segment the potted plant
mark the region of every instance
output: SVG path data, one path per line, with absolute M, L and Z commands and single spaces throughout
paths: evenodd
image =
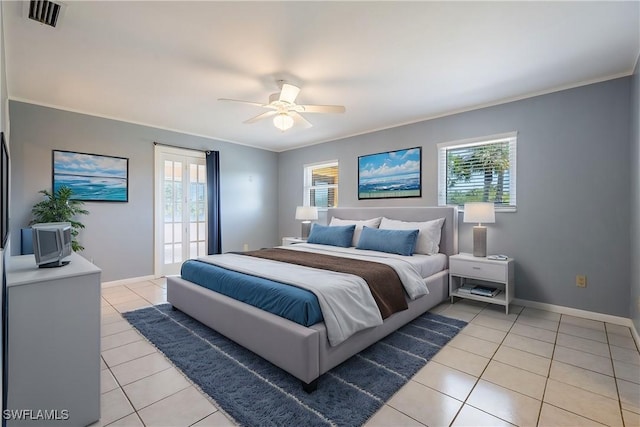
M 33 206 L 32 212 L 34 219 L 29 224 L 53 222 L 68 222 L 71 224 L 72 244 L 72 248 L 75 253 L 81 251 L 85 248 L 76 240 L 80 230 L 86 227 L 76 219 L 77 216 L 90 214 L 87 210 L 83 209 L 84 202 L 79 200 L 71 199 L 72 193 L 71 187 L 61 186 L 57 190 L 50 192 L 46 190 L 42 190 L 38 193 L 44 194 L 45 199 Z

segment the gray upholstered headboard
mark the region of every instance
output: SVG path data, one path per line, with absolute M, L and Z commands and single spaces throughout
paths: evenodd
M 328 211 L 327 220 L 329 223 L 332 217 L 343 219 L 363 220 L 383 216 L 391 219 L 414 222 L 417 221 L 427 221 L 445 217 L 445 219 L 442 230 L 440 246 L 440 252 L 449 255 L 453 255 L 458 253 L 458 240 L 457 231 L 458 219 L 457 208 L 453 207 L 373 207 L 354 208 L 341 207 L 337 208 L 330 208 Z

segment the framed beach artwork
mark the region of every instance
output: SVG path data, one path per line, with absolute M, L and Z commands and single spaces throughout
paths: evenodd
M 52 157 L 52 171 L 53 191 L 57 191 L 62 186 L 66 186 L 72 189 L 72 199 L 87 201 L 112 202 L 128 202 L 128 158 L 117 157 L 58 150 L 53 150 Z
M 358 157 L 358 199 L 402 198 L 413 197 L 421 197 L 421 147 L 412 148 L 367 155 Z

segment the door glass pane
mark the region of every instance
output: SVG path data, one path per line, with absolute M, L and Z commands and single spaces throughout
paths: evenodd
M 198 225 L 198 240 L 204 241 L 206 237 L 206 224 L 203 222 L 199 222 Z
M 164 208 L 164 221 L 167 222 L 171 222 L 173 219 L 173 205 L 170 203 L 165 203 Z
M 189 204 L 188 209 L 189 207 L 189 221 L 191 222 L 196 221 L 197 217 L 197 203 L 192 200 Z
M 171 244 L 165 244 L 164 247 L 164 264 L 171 264 L 173 261 L 173 245 Z
M 165 181 L 172 181 L 173 179 L 173 162 L 165 159 L 164 164 L 164 177 Z
M 174 246 L 173 261 L 174 263 L 178 263 L 183 261 L 182 254 L 182 244 L 175 244 Z
M 189 257 L 192 258 L 197 258 L 199 254 L 198 253 L 198 245 L 196 242 L 192 242 L 189 246 L 190 248 L 190 252 Z
M 183 198 L 183 187 L 181 182 L 176 182 L 174 186 L 175 195 L 174 193 L 173 198 L 173 199 L 176 203 L 180 203 L 181 205 Z
M 176 223 L 173 225 L 174 241 L 174 242 L 178 242 L 176 243 L 182 242 L 182 224 L 180 223 Z
M 182 203 L 176 202 L 174 205 L 174 221 L 177 222 L 182 222 L 183 215 L 182 210 Z
M 195 222 L 190 222 L 189 227 L 189 240 L 192 242 L 197 240 L 198 239 L 197 226 L 198 224 Z
M 168 223 L 164 223 L 164 243 L 173 243 L 173 231 L 172 224 Z
M 200 221 L 205 221 L 205 207 L 204 202 L 201 202 L 197 204 L 198 213 L 197 211 L 197 220 Z

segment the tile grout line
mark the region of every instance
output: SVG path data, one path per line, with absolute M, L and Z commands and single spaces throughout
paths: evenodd
M 493 361 L 496 354 L 502 347 L 511 348 L 522 351 L 525 353 L 540 356 L 540 355 L 525 350 L 521 350 L 515 347 L 511 347 L 505 343 L 507 336 L 512 333 L 513 328 L 521 317 L 527 317 L 524 309 L 519 312 L 509 328 L 506 332 L 499 329 L 494 330 L 506 333 L 499 343 L 496 343 L 493 341 L 484 340 L 483 338 L 476 337 L 472 335 L 468 335 L 477 339 L 498 344 L 497 348 L 488 359 L 489 361 L 480 374 L 476 377 L 472 387 L 462 402 L 462 404 L 458 410 L 455 414 L 450 424 L 454 423 L 459 416 L 464 406 L 469 404 L 467 402 L 469 398 L 477 386 L 482 376 L 485 372 L 489 364 Z M 553 349 L 551 354 L 549 367 L 547 370 L 545 383 L 544 388 L 542 395 L 540 408 L 538 412 L 537 421 L 539 425 L 542 412 L 542 408 L 545 403 L 544 399 L 546 394 L 550 378 L 550 373 L 552 365 L 554 362 L 554 357 L 559 346 L 561 347 L 565 347 L 558 344 L 560 329 L 564 315 L 560 315 L 555 331 L 551 331 L 555 333 L 555 338 L 553 343 Z M 615 369 L 612 365 L 613 371 L 613 378 L 616 384 L 616 389 L 618 401 L 619 413 L 624 424 L 624 417 L 620 392 L 618 385 L 618 378 L 615 373 Z M 117 385 L 122 391 L 129 402 L 139 420 L 144 424 L 138 412 L 133 405 L 130 400 L 128 396 L 124 391 L 120 383 L 113 373 L 110 366 L 102 359 L 104 362 L 111 375 L 113 375 Z M 608 347 L 610 362 L 613 366 L 613 356 L 608 331 L 605 324 L 606 344 Z M 487 307 L 486 303 L 479 312 L 473 313 L 467 312 L 462 309 L 463 312 L 473 315 L 473 317 L 467 323 L 469 324 L 485 311 Z M 583 414 L 579 414 L 561 407 L 548 403 L 546 404 L 551 406 L 575 415 L 589 419 L 592 418 L 587 417 Z M 388 405 L 388 402 L 385 402 L 384 406 L 387 406 L 392 409 L 418 422 L 420 422 L 409 415 L 402 412 L 393 407 Z M 107 307 L 113 308 L 116 312 L 122 319 L 126 321 L 126 319 L 122 318 L 122 313 L 115 309 L 109 301 L 105 299 Z M 469 405 L 473 408 L 478 410 L 485 414 L 501 419 L 503 419 L 495 415 L 471 405 Z M 588 340 L 597 343 L 602 341 L 594 340 L 590 338 L 582 337 L 578 335 L 574 335 L 569 333 L 568 335 L 579 338 Z M 523 335 L 513 332 L 515 336 L 516 335 L 525 338 L 535 340 L 533 341 L 547 342 Z M 588 351 L 578 349 L 574 349 L 570 347 L 566 347 L 572 350 L 594 355 L 599 356 L 598 354 L 595 354 Z M 146 406 L 145 408 L 158 402 L 163 400 L 184 390 L 183 389 L 161 399 Z M 427 385 L 424 385 L 427 387 L 445 395 L 455 399 L 455 397 L 449 395 L 439 390 L 437 390 Z M 138 294 L 133 290 L 126 288 L 137 295 L 138 295 L 152 305 L 157 305 Z M 527 323 L 520 323 L 530 327 L 539 329 L 548 330 L 548 329 L 526 324 Z M 585 329 L 589 329 L 598 330 L 594 328 L 585 328 L 584 326 L 576 325 L 570 323 L 566 323 L 572 326 L 580 327 Z M 191 425 L 197 424 L 199 422 L 215 413 L 216 411 L 212 412 L 214 413 L 208 415 L 192 424 Z M 506 388 L 506 389 L 514 392 L 521 395 L 531 397 L 525 394 L 521 393 L 517 391 Z M 480 325 L 476 325 L 493 330 L 494 328 L 488 326 Z M 446 310 L 438 312 L 438 314 L 446 315 Z M 578 386 L 573 386 L 587 391 L 591 391 Z M 586 370 L 597 373 L 602 374 L 602 373 L 588 369 Z M 132 414 L 129 414 L 119 419 L 120 420 Z M 110 422 L 110 425 L 114 423 L 118 420 Z M 136 360 L 141 357 L 137 357 L 131 360 Z M 147 375 L 146 377 L 139 379 L 140 380 L 148 377 L 151 375 Z M 116 349 L 123 346 L 113 347 Z M 450 307 L 454 307 L 454 304 L 451 304 Z M 540 318 L 543 320 L 547 320 L 549 319 Z M 108 316 L 113 313 L 107 313 Z M 498 316 L 494 317 L 500 320 Z M 202 393 L 200 389 L 197 390 Z M 450 368 L 456 370 L 456 368 Z M 568 383 L 564 384 L 572 385 Z M 459 349 L 465 351 L 467 350 Z M 114 366 L 119 366 L 119 364 Z
M 553 345 L 552 354 L 551 354 L 549 367 L 541 400 L 541 403 L 539 411 L 536 425 L 539 425 L 543 407 L 545 403 L 545 397 L 550 377 L 551 369 L 553 365 L 555 352 L 556 350 L 560 325 L 562 318 L 562 313 L 558 321 L 558 326 L 555 332 L 555 339 Z
M 607 328 L 605 323 L 605 336 L 607 340 L 607 344 L 611 361 L 612 369 L 614 376 L 614 382 L 618 399 L 619 414 L 622 421 L 622 425 L 625 426 L 624 414 L 622 406 L 622 397 L 619 390 L 618 379 L 613 361 L 613 355 L 611 351 L 611 345 Z
M 459 415 L 465 405 L 467 405 L 484 413 L 507 422 L 510 422 L 503 419 L 494 414 L 492 414 L 484 410 L 467 403 L 469 398 L 478 384 L 482 376 L 493 359 L 493 358 L 499 349 L 503 344 L 505 339 L 509 332 L 513 328 L 513 324 L 515 324 L 515 319 L 508 331 L 506 331 L 505 335 L 500 342 L 498 346 L 489 359 L 489 361 L 480 374 L 476 378 L 476 380 L 473 386 L 465 398 L 460 408 L 454 417 L 449 425 L 451 426 Z M 482 310 L 475 315 L 468 323 L 468 325 L 486 308 L 489 306 L 486 303 Z M 489 327 L 485 326 L 490 329 L 494 329 Z M 476 325 L 478 326 L 484 326 L 482 325 Z

